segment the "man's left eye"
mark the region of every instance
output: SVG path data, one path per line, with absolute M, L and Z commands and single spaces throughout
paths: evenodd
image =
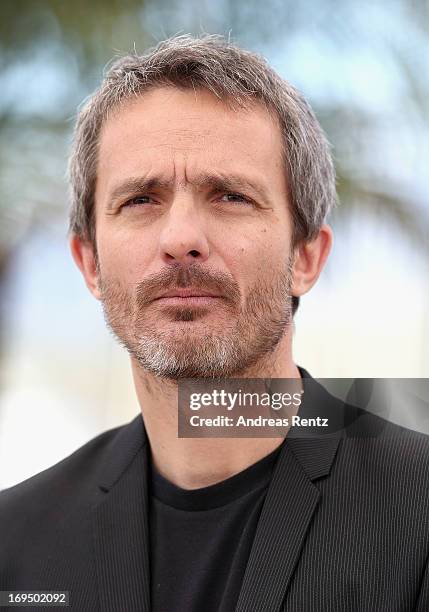
M 147 204 L 150 199 L 149 196 L 138 196 L 129 200 L 123 204 L 123 207 L 133 207 L 138 206 L 142 204 Z
M 251 203 L 249 199 L 242 195 L 237 193 L 225 193 L 220 199 L 227 202 L 236 202 L 245 204 L 249 204 Z

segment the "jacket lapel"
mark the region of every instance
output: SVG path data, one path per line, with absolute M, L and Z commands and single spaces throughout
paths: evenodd
M 148 523 L 149 507 L 147 491 L 147 442 L 141 414 L 119 433 L 111 449 L 101 475 L 99 497 L 93 509 L 93 526 L 96 569 L 99 592 L 100 608 L 103 612 L 120 610 L 150 612 L 149 536 Z
M 321 495 L 314 481 L 329 474 L 343 431 L 332 431 L 326 435 L 315 434 L 311 437 L 288 435 L 282 449 L 269 486 L 253 543 L 235 612 L 278 612 L 284 600 Z M 330 414 L 334 421 L 338 422 L 338 408 L 342 409 L 342 403 L 337 404 L 335 399 L 322 387 L 303 370 L 312 383 L 305 387 L 305 399 L 298 414 L 303 417 L 313 414 L 317 405 L 320 415 Z
M 266 497 L 243 581 L 242 587 L 235 612 L 255 611 L 273 612 L 279 609 L 294 570 L 303 542 L 320 495 L 317 489 L 306 476 L 289 448 L 285 446 L 281 454 Z

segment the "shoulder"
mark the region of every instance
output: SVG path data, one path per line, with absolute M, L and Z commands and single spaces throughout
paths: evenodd
M 360 475 L 369 481 L 381 479 L 395 490 L 411 488 L 416 490 L 429 481 L 429 435 L 404 427 L 385 418 L 389 413 L 389 405 L 382 395 L 378 396 L 374 394 L 375 400 L 370 404 L 379 412 L 377 414 L 364 408 L 368 403 L 367 391 L 373 392 L 372 387 L 368 389 L 364 386 L 365 381 L 359 380 L 345 400 L 333 395 L 315 379 L 310 379 L 306 388 L 309 392 L 310 406 L 307 410 L 311 411 L 313 406 L 317 406 L 314 410 L 329 418 L 330 432 L 340 440 L 337 455 L 337 461 L 341 466 L 341 473 L 352 475 Z M 425 403 L 424 408 L 429 410 L 429 405 Z M 404 403 L 404 411 L 409 407 Z
M 0 525 L 8 527 L 2 530 L 0 553 L 0 583 L 6 580 L 8 585 L 19 585 L 25 578 L 25 584 L 37 585 L 39 573 L 33 569 L 42 561 L 47 564 L 44 571 L 53 571 L 62 564 L 62 559 L 78 559 L 90 556 L 92 509 L 103 497 L 103 483 L 117 480 L 132 462 L 141 449 L 145 439 L 143 420 L 140 414 L 127 425 L 114 428 L 97 436 L 58 463 L 17 485 L 0 492 Z M 32 576 L 36 582 L 28 582 Z
M 367 488 L 373 486 L 373 494 L 383 492 L 397 495 L 391 503 L 404 503 L 412 497 L 417 507 L 425 508 L 425 513 L 429 511 L 429 436 L 424 433 L 412 430 L 394 423 L 372 413 L 360 409 L 354 413 L 356 418 L 346 430 L 339 451 L 339 459 L 349 478 L 356 478 L 355 482 L 362 481 Z
M 70 455 L 49 468 L 18 484 L 0 492 L 0 522 L 4 524 L 8 518 L 16 520 L 20 515 L 24 519 L 30 515 L 35 515 L 45 511 L 48 499 L 51 509 L 72 503 L 76 504 L 92 490 L 101 477 L 103 465 L 110 459 L 113 449 L 130 424 L 111 429 L 100 434 L 79 448 Z
M 412 456 L 416 453 L 424 456 L 429 454 L 429 435 L 425 433 L 402 426 L 369 411 L 358 407 L 346 404 L 344 408 L 350 416 L 346 421 L 345 434 L 346 438 L 351 439 L 363 439 L 371 441 L 377 441 L 381 445 L 395 450 Z

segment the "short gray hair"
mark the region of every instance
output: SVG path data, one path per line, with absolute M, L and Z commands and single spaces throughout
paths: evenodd
M 70 231 L 95 245 L 94 199 L 100 130 L 110 111 L 126 100 L 159 86 L 168 85 L 182 88 L 205 89 L 234 107 L 245 107 L 256 99 L 277 117 L 283 136 L 283 152 L 294 230 L 294 244 L 300 240 L 310 240 L 316 236 L 329 211 L 336 201 L 335 174 L 328 141 L 311 108 L 302 95 L 270 67 L 265 59 L 256 54 L 237 47 L 221 36 L 207 34 L 198 38 L 188 35 L 175 36 L 163 41 L 143 55 L 130 54 L 114 61 L 106 73 L 101 85 L 86 102 L 78 114 L 69 165 L 70 199 Z

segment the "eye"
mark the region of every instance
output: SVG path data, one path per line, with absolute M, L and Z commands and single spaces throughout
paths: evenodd
M 236 203 L 251 205 L 252 203 L 250 200 L 241 194 L 237 193 L 225 193 L 220 199 L 221 201 L 228 202 L 238 202 Z
M 150 199 L 151 199 L 150 196 L 137 196 L 126 201 L 122 206 L 123 207 L 135 207 L 140 206 L 146 204 L 148 204 Z

